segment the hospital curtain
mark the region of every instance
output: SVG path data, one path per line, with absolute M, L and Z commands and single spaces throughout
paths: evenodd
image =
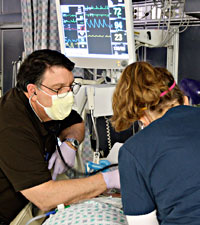
M 29 54 L 35 50 L 43 49 L 45 48 L 55 50 L 60 50 L 58 31 L 57 19 L 56 10 L 56 5 L 55 0 L 21 0 L 22 16 L 23 31 L 24 39 L 25 55 Z
M 60 50 L 60 47 L 58 31 L 57 17 L 56 10 L 56 5 L 55 0 L 21 0 L 22 16 L 24 43 L 25 53 L 24 57 L 36 50 L 47 48 L 48 49 L 56 50 Z M 93 153 L 91 149 L 89 131 L 89 129 L 86 125 L 86 135 L 85 139 L 83 143 L 83 162 L 85 162 L 92 159 Z M 72 71 L 75 77 L 83 77 L 84 72 L 83 68 L 76 68 Z M 80 152 L 81 155 L 81 151 Z

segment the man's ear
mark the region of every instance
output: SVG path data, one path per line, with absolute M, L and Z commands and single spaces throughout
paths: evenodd
M 190 105 L 189 100 L 190 99 L 186 96 L 184 96 L 184 105 Z
M 34 96 L 36 96 L 37 95 L 36 90 L 36 86 L 33 84 L 29 84 L 28 83 L 27 88 L 28 97 L 31 97 L 32 95 L 32 100 L 35 100 Z

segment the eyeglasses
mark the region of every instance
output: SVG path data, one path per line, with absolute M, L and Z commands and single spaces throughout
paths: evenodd
M 71 91 L 72 91 L 74 95 L 76 95 L 80 89 L 81 85 L 82 84 L 74 82 L 69 86 L 64 86 L 56 90 L 48 87 L 45 85 L 41 83 L 39 84 L 42 86 L 48 89 L 57 94 L 58 98 L 60 93 L 61 95 L 62 93 L 62 97 L 65 97 L 71 89 Z

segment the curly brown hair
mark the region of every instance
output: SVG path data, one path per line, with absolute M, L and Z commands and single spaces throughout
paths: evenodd
M 111 119 L 112 124 L 116 131 L 120 131 L 124 130 L 128 128 L 132 125 L 134 121 L 139 120 L 144 114 L 144 110 L 147 109 L 152 111 L 156 111 L 157 113 L 161 113 L 166 106 L 170 107 L 170 103 L 177 101 L 180 105 L 184 104 L 184 96 L 182 92 L 177 85 L 170 91 L 169 91 L 162 97 L 160 97 L 160 94 L 168 90 L 170 86 L 174 83 L 174 79 L 172 75 L 168 70 L 164 68 L 154 67 L 146 62 L 136 62 L 127 66 L 121 75 L 114 92 L 112 101 L 113 115 Z M 174 105 L 171 103 L 171 107 Z

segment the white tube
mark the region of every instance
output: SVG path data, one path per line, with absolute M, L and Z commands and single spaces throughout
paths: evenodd
M 34 217 L 27 222 L 26 225 L 28 225 L 34 221 L 40 219 L 47 216 L 45 215 L 47 214 L 44 214 Z

